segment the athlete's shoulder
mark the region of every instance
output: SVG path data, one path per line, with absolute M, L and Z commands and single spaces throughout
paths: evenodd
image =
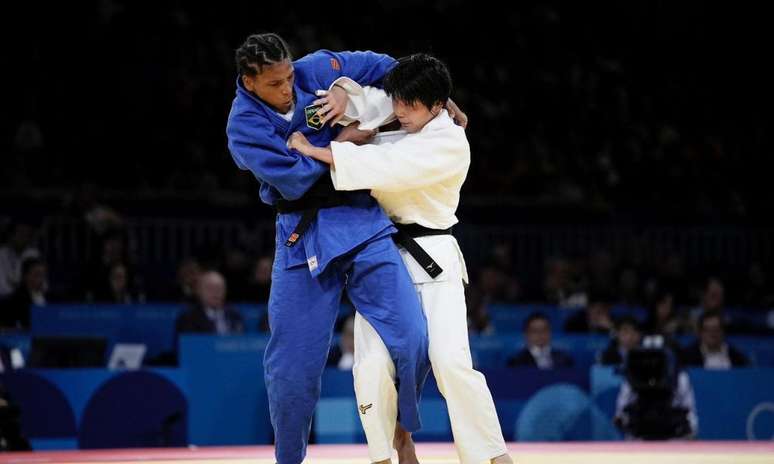
M 341 71 L 341 59 L 338 53 L 325 49 L 320 49 L 305 56 L 295 61 L 294 65 L 296 69 L 301 69 L 305 71 L 316 70 L 314 71 L 326 70 Z
M 341 74 L 341 58 L 338 53 L 323 49 L 309 54 L 295 61 L 293 65 L 296 71 L 296 76 L 302 78 L 322 77 L 327 78 Z
M 294 67 L 296 75 L 296 81 L 301 88 L 307 91 L 312 92 L 318 89 L 326 88 L 336 79 L 342 75 L 342 66 L 341 59 L 337 53 L 323 49 L 309 54 L 294 62 Z

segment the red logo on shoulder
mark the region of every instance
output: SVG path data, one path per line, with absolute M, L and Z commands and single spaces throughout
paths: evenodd
M 331 58 L 330 60 L 331 66 L 334 70 L 338 71 L 341 69 L 340 66 L 339 62 L 335 58 Z

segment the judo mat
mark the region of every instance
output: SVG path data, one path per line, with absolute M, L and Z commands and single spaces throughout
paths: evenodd
M 717 464 L 774 464 L 774 441 L 746 442 L 668 442 L 650 443 L 628 442 L 562 443 L 510 443 L 507 448 L 517 464 Z M 185 448 L 165 448 L 141 449 L 65 451 L 16 452 L 0 454 L 0 463 L 99 463 L 122 464 L 127 463 L 162 464 L 274 464 L 273 448 L 269 446 L 231 447 L 192 447 Z M 368 464 L 367 450 L 364 445 L 312 445 L 304 464 Z M 422 464 L 454 464 L 459 463 L 452 443 L 417 443 L 417 453 Z

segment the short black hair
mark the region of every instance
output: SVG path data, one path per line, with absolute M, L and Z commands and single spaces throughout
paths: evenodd
M 452 82 L 450 74 L 445 64 L 435 57 L 423 53 L 419 53 L 398 59 L 397 63 L 386 75 L 384 81 L 384 90 L 391 98 L 410 104 L 418 101 L 430 109 L 437 103 L 445 104 L 452 92 Z
M 538 320 L 542 320 L 546 322 L 550 326 L 550 322 L 547 316 L 540 312 L 532 312 L 527 318 L 524 322 L 522 328 L 523 332 L 527 332 L 531 323 Z
M 262 71 L 263 66 L 277 63 L 288 59 L 292 60 L 292 55 L 286 42 L 278 35 L 274 33 L 251 34 L 240 47 L 236 50 L 235 57 L 237 69 L 240 75 L 254 76 L 258 74 Z

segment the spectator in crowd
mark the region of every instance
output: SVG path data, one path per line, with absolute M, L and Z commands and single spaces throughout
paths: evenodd
M 699 329 L 698 324 L 699 318 L 706 313 L 715 313 L 724 319 L 724 325 L 729 324 L 724 312 L 725 294 L 725 287 L 722 281 L 718 277 L 712 276 L 706 279 L 700 293 L 699 302 L 698 306 L 690 310 L 689 314 L 694 332 L 698 333 Z
M 480 288 L 486 292 L 486 299 L 491 302 L 508 303 L 515 303 L 519 301 L 522 296 L 522 286 L 519 280 L 515 276 L 513 264 L 513 248 L 511 242 L 505 241 L 496 244 L 491 251 L 491 255 L 487 263 L 483 268 L 481 273 L 482 285 Z
M 713 312 L 718 313 L 722 311 L 725 303 L 725 287 L 720 279 L 716 277 L 711 277 L 707 279 L 702 296 L 701 304 L 702 312 Z
M 171 298 L 171 300 L 188 303 L 193 303 L 196 299 L 195 293 L 197 281 L 202 271 L 201 266 L 195 258 L 189 257 L 181 261 L 177 268 L 175 286 L 174 292 Z
M 47 268 L 44 262 L 38 258 L 28 258 L 22 264 L 22 282 L 12 295 L 0 304 L 0 326 L 27 330 L 30 326 L 30 309 L 32 305 L 42 306 L 46 304 L 47 282 Z
M 586 307 L 588 304 L 588 296 L 583 290 L 574 267 L 570 260 L 562 257 L 555 257 L 547 260 L 545 264 L 545 275 L 543 285 L 543 297 L 547 302 L 555 304 L 565 308 L 575 308 Z
M 250 277 L 247 292 L 247 299 L 252 302 L 261 303 L 268 303 L 271 284 L 271 278 L 273 263 L 273 258 L 269 255 L 263 255 L 256 260 L 252 270 L 253 271 Z
M 105 236 L 101 243 L 99 256 L 88 265 L 84 272 L 83 293 L 86 300 L 91 302 L 99 299 L 110 293 L 109 289 L 111 285 L 110 280 L 111 269 L 117 265 L 123 265 L 128 267 L 128 256 L 126 238 L 124 233 L 116 231 L 112 232 Z
M 22 269 L 22 262 L 30 258 L 39 258 L 41 255 L 38 249 L 34 247 L 35 235 L 35 229 L 32 224 L 22 221 L 16 221 L 11 224 L 8 231 L 7 239 L 4 244 L 0 247 L 0 300 L 9 296 L 14 292 L 21 282 Z
M 652 301 L 648 308 L 648 318 L 645 325 L 645 332 L 649 335 L 659 335 L 663 337 L 664 344 L 676 352 L 679 347 L 676 337 L 684 334 L 690 331 L 688 321 L 681 317 L 675 308 L 674 295 L 671 290 L 658 289 L 652 297 Z
M 707 369 L 715 369 L 722 370 L 734 367 L 744 367 L 750 364 L 747 356 L 726 341 L 722 316 L 716 312 L 705 312 L 700 317 L 698 323 L 698 340 L 683 351 L 681 358 L 684 365 L 689 366 L 701 366 Z
M 471 276 L 471 284 L 465 287 L 465 295 L 467 310 L 468 329 L 470 333 L 477 334 L 489 334 L 493 332 L 494 328 L 491 322 L 488 311 L 488 306 L 491 302 L 491 296 L 494 288 L 497 283 L 497 275 L 490 269 L 485 268 Z
M 540 313 L 533 313 L 524 321 L 523 330 L 526 346 L 508 361 L 508 367 L 528 366 L 546 370 L 558 368 L 571 367 L 574 365 L 574 360 L 570 355 L 563 351 L 552 347 L 551 342 L 552 335 L 550 322 L 546 316 Z
M 176 324 L 176 333 L 210 333 L 223 335 L 228 334 L 238 334 L 244 332 L 244 323 L 240 313 L 234 309 L 226 305 L 226 282 L 222 275 L 214 270 L 201 273 L 196 286 L 196 302 L 178 317 Z
M 95 301 L 102 303 L 123 304 L 140 303 L 144 302 L 143 294 L 138 294 L 132 287 L 131 278 L 127 266 L 122 263 L 115 263 L 109 269 L 107 283 L 95 291 Z
M 610 365 L 619 366 L 625 363 L 628 353 L 633 349 L 639 346 L 642 339 L 642 335 L 638 321 L 634 318 L 630 316 L 626 316 L 617 321 L 614 337 L 600 356 L 600 363 L 603 365 Z
M 342 326 L 342 330 L 338 344 L 332 347 L 327 362 L 327 366 L 336 368 L 340 370 L 352 370 L 354 363 L 354 323 L 355 317 L 352 315 L 346 318 Z
M 610 334 L 614 327 L 614 323 L 610 314 L 612 302 L 612 298 L 606 292 L 599 291 L 591 293 L 588 306 L 583 310 L 577 312 L 568 319 L 565 324 L 565 332 L 574 333 L 593 333 Z

